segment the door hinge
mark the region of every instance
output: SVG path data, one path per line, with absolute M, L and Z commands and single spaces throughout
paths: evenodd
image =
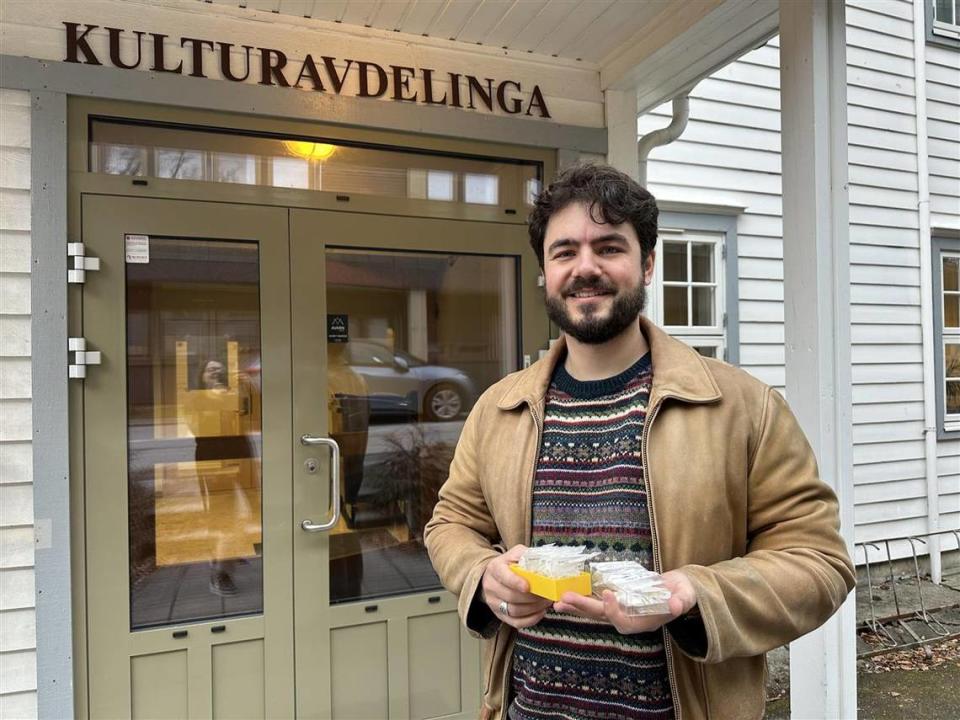
M 74 354 L 73 362 L 69 363 L 69 378 L 86 378 L 86 367 L 90 365 L 101 365 L 101 353 L 98 351 L 87 351 L 85 338 L 81 337 L 72 337 L 68 339 L 68 352 Z
M 68 268 L 68 283 L 81 284 L 85 283 L 85 275 L 86 271 L 98 271 L 100 268 L 100 259 L 95 257 L 87 257 L 85 254 L 85 245 L 82 243 L 68 243 L 67 250 L 68 258 L 73 257 L 73 268 Z

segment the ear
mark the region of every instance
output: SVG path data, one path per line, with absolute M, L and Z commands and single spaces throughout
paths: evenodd
M 654 272 L 656 253 L 656 249 L 650 251 L 644 264 L 643 273 L 643 284 L 649 286 L 652 282 L 654 276 Z

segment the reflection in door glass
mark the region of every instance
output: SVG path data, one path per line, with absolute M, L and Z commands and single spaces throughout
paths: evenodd
M 127 263 L 128 478 L 131 621 L 132 629 L 243 614 L 262 612 L 260 316 L 258 244 L 151 237 L 142 263 Z
M 466 416 L 479 394 L 504 375 L 518 368 L 516 258 L 508 257 L 328 250 L 326 257 L 328 324 L 328 394 L 330 434 L 342 448 L 340 488 L 343 517 L 330 536 L 330 583 L 332 603 L 424 591 L 441 587 L 422 543 L 424 526 L 431 516 Z

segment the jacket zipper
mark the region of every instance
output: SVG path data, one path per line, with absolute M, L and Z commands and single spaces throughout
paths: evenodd
M 531 538 L 532 488 L 534 483 L 538 456 L 542 439 L 542 423 L 533 405 L 528 402 L 528 407 L 537 431 L 537 437 L 527 485 L 523 489 L 522 495 L 524 506 L 525 529 L 524 544 L 529 545 Z M 502 697 L 499 718 L 504 718 L 507 711 L 507 705 L 509 698 L 508 677 L 511 663 L 514 641 L 507 644 L 501 687 L 502 691 Z
M 654 502 L 650 480 L 650 466 L 648 461 L 647 448 L 649 434 L 653 421 L 656 417 L 664 399 L 659 399 L 645 422 L 641 440 L 641 452 L 644 474 L 644 482 L 647 499 L 651 530 L 651 537 L 654 565 L 654 572 L 662 573 L 662 564 L 657 536 Z M 668 676 L 675 715 L 675 720 L 682 720 L 682 713 L 678 696 L 673 660 L 673 656 L 667 632 L 663 629 L 662 634 L 667 663 Z

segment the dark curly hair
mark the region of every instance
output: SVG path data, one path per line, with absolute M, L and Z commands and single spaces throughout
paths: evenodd
M 586 203 L 595 222 L 615 225 L 628 222 L 634 227 L 640 242 L 643 262 L 655 248 L 657 237 L 658 207 L 652 194 L 627 175 L 607 165 L 589 164 L 579 164 L 563 170 L 553 183 L 539 193 L 528 219 L 528 230 L 531 246 L 537 257 L 541 270 L 544 265 L 544 242 L 547 225 L 552 216 L 574 202 Z

